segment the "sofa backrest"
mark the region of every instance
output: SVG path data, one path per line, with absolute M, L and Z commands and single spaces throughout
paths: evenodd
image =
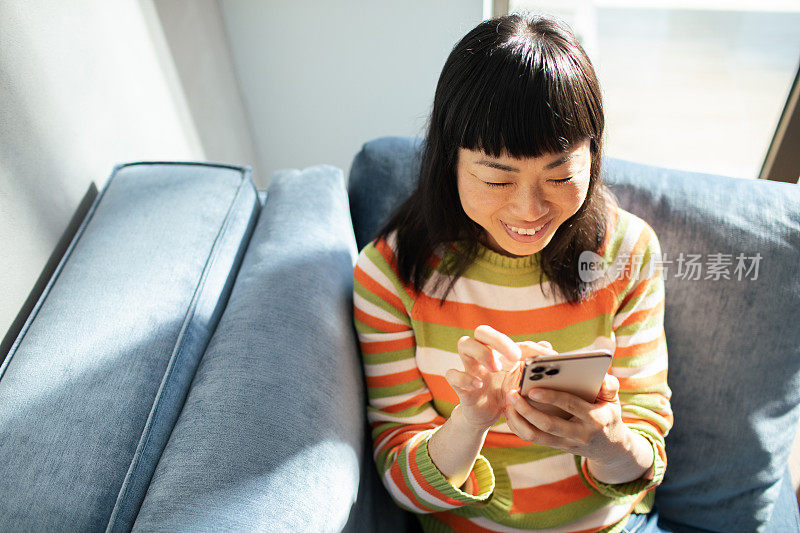
M 240 262 L 260 210 L 249 168 L 213 164 L 147 162 L 115 166 L 0 369 L 0 523 L 4 529 L 29 531 L 130 529 L 158 460 L 180 410 L 197 365 L 224 308 Z
M 658 168 L 605 158 L 603 176 L 623 208 L 639 216 L 654 228 L 662 247 L 666 289 L 665 328 L 670 359 L 669 384 L 673 392 L 674 427 L 667 438 L 668 469 L 664 481 L 655 494 L 662 517 L 683 525 L 719 531 L 754 531 L 769 520 L 785 469 L 800 411 L 800 273 L 796 267 L 800 256 L 800 189 L 795 185 L 759 180 L 746 180 Z M 349 185 L 351 212 L 359 249 L 369 242 L 390 213 L 411 191 L 418 174 L 420 139 L 381 138 L 365 144 L 353 162 Z

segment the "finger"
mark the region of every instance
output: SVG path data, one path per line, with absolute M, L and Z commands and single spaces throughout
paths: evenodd
M 510 363 L 514 363 L 522 358 L 520 348 L 511 338 L 487 325 L 479 325 L 474 332 L 474 338 L 478 341 L 483 343 L 497 351 L 505 357 Z
M 461 404 L 469 406 L 477 403 L 483 393 L 483 385 L 479 388 L 474 388 L 470 382 L 472 378 L 463 379 L 466 374 L 454 369 L 449 369 L 445 374 L 445 378 L 457 395 Z
M 506 423 L 511 430 L 518 436 L 524 440 L 537 444 L 553 447 L 557 444 L 555 437 L 544 432 L 534 426 L 520 415 L 515 409 L 513 404 L 506 406 L 505 413 Z
M 508 399 L 512 404 L 513 409 L 533 426 L 550 435 L 565 438 L 574 438 L 576 433 L 574 424 L 555 416 L 544 413 L 530 405 L 526 400 L 515 391 L 513 391 L 508 394 Z
M 503 394 L 505 394 L 512 390 L 519 390 L 521 386 L 521 382 L 524 366 L 523 361 L 519 361 L 505 374 L 501 388 Z
M 464 372 L 454 369 L 450 369 L 445 372 L 445 377 L 449 384 L 455 389 L 461 389 L 470 392 L 477 391 L 481 389 L 483 385 L 482 381 Z
M 490 347 L 468 336 L 464 336 L 459 339 L 457 347 L 460 356 L 467 372 L 481 379 L 486 379 L 490 372 L 498 371 L 502 366 L 497 356 Z
M 610 374 L 606 374 L 602 385 L 597 397 L 597 401 L 614 402 L 619 401 L 619 380 L 614 376 Z
M 521 350 L 522 357 L 525 359 L 542 355 L 556 355 L 558 354 L 547 341 L 536 342 L 530 341 L 524 341 L 517 344 Z

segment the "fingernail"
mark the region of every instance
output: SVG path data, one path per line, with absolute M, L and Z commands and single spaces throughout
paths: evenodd
M 530 391 L 528 395 L 529 398 L 533 400 L 541 400 L 543 396 L 541 392 L 537 390 L 533 389 L 535 390 Z
M 473 379 L 472 382 L 472 386 L 474 389 L 478 389 L 482 386 L 483 382 L 477 379 Z

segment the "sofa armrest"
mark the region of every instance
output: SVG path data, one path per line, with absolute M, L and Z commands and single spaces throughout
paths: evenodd
M 342 172 L 331 166 L 279 172 L 271 180 L 266 201 L 226 309 L 199 366 L 181 414 L 155 472 L 133 530 L 180 530 L 189 527 L 204 530 L 285 530 L 312 531 L 342 529 L 356 498 L 363 451 L 364 395 L 352 322 L 352 273 L 356 252 Z

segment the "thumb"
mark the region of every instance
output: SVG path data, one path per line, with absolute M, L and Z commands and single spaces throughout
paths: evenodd
M 597 400 L 601 400 L 607 402 L 617 402 L 619 399 L 618 392 L 619 394 L 619 380 L 614 376 L 610 374 L 606 374 L 602 385 L 597 397 Z

